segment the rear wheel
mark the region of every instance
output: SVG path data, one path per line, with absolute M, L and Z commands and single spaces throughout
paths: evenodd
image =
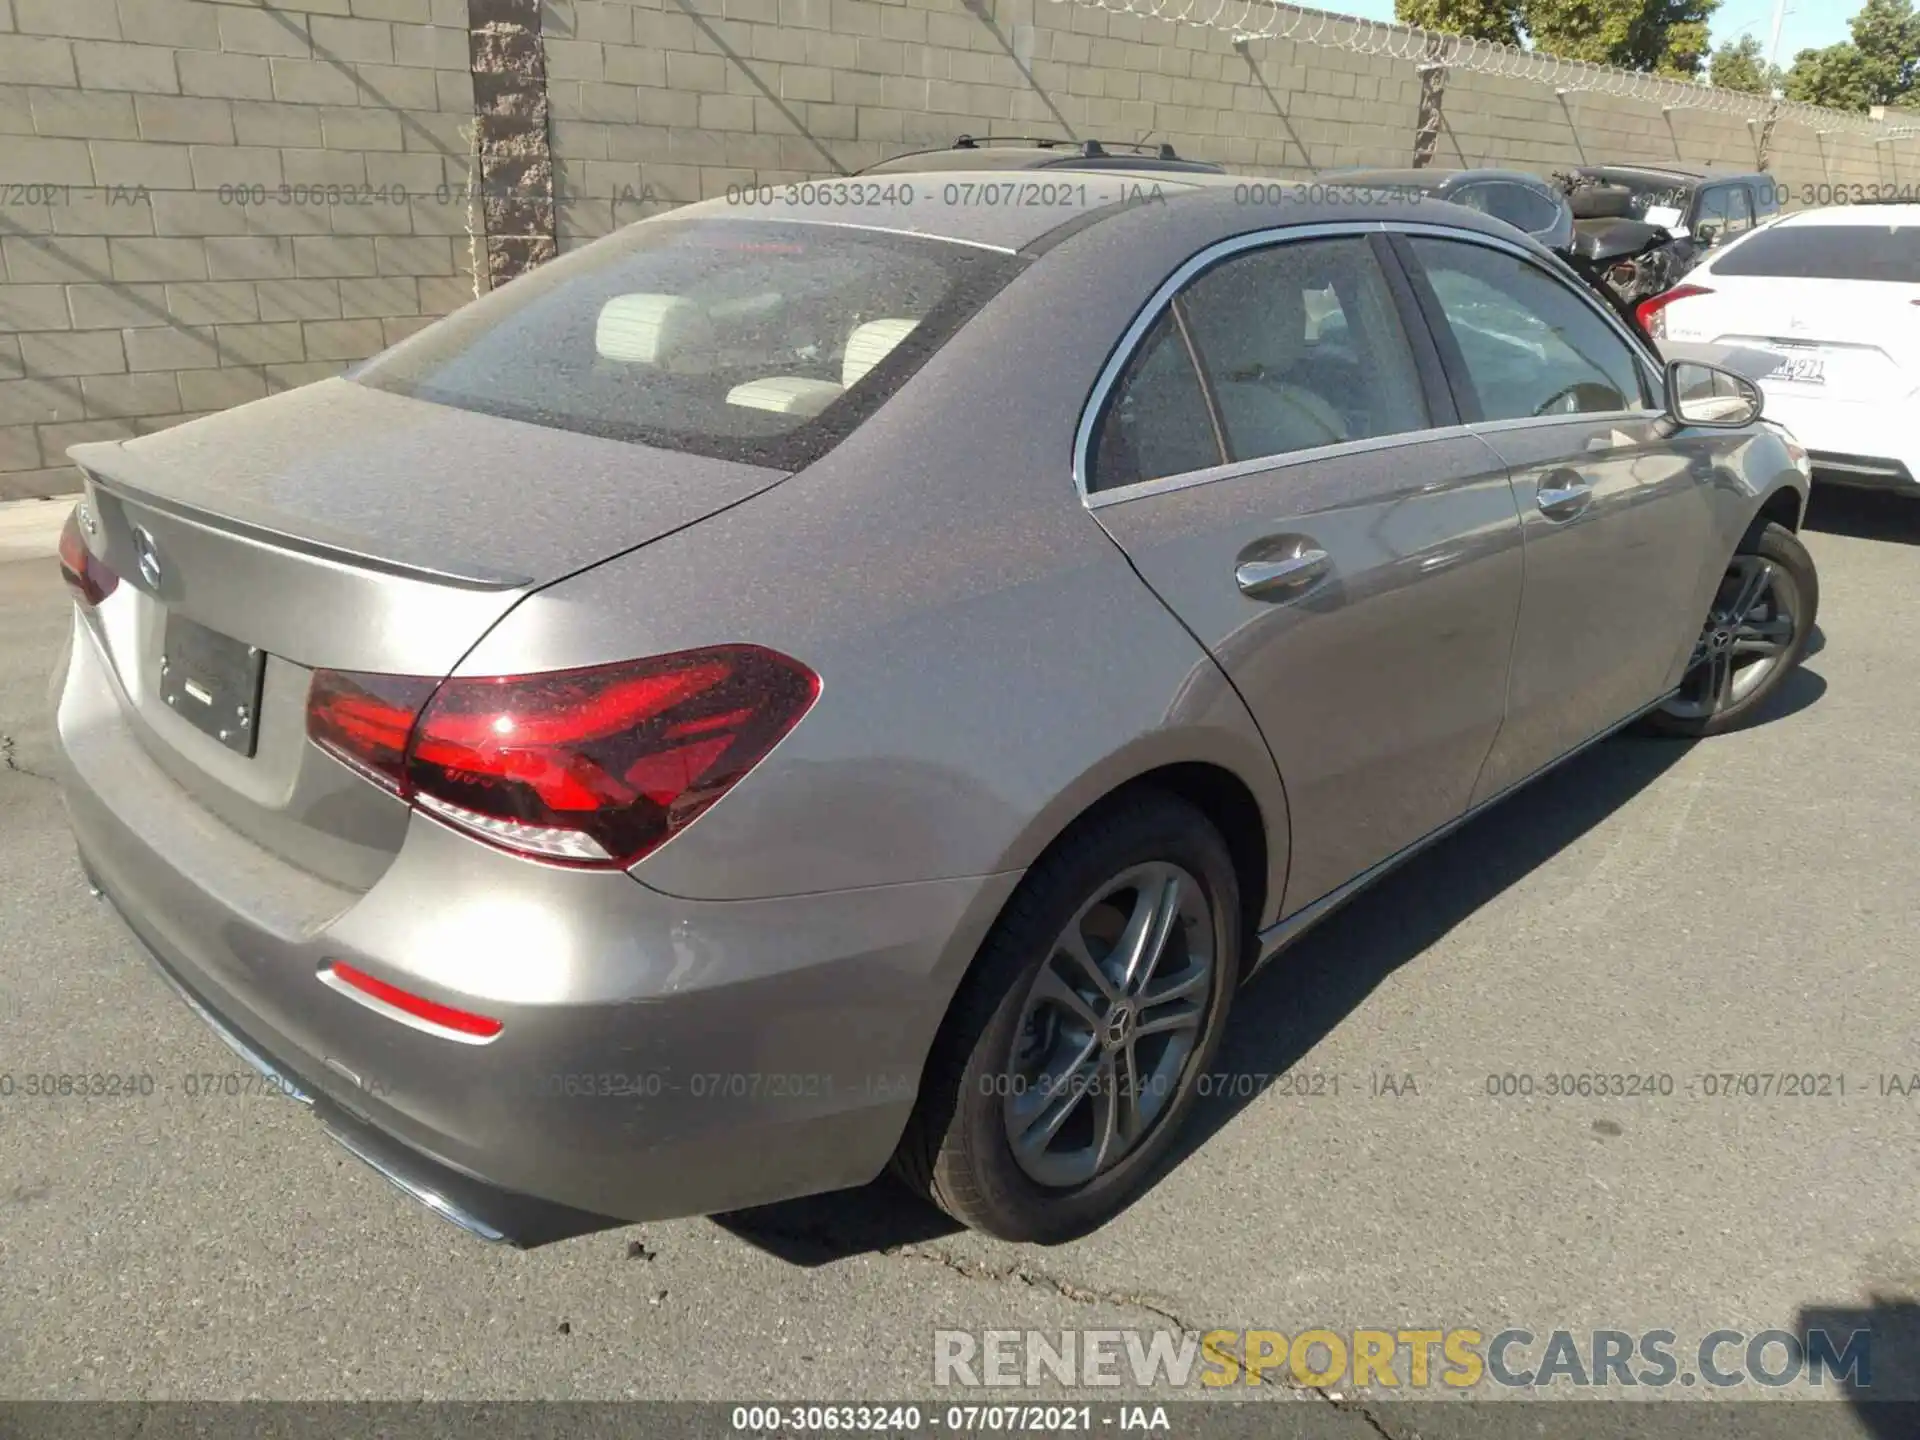
M 1796 536 L 1778 524 L 1768 523 L 1751 544 L 1733 556 L 1692 653 L 1678 693 L 1647 719 L 1649 727 L 1662 733 L 1693 737 L 1717 734 L 1741 725 L 1768 700 L 1802 659 L 1811 637 L 1818 604 L 1818 577 L 1811 557 Z
M 1236 872 L 1220 834 L 1196 808 L 1172 795 L 1142 791 L 1084 819 L 1029 873 L 991 933 L 952 1006 L 928 1063 L 918 1106 L 896 1157 L 896 1171 L 957 1220 L 1007 1240 L 1053 1242 L 1083 1234 L 1117 1213 L 1148 1184 L 1197 1094 L 1200 1079 L 1217 1048 L 1241 969 L 1243 930 Z

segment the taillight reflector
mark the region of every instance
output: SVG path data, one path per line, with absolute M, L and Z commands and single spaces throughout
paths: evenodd
M 331 980 L 338 986 L 348 988 L 437 1028 L 477 1040 L 491 1039 L 504 1029 L 502 1021 L 450 1007 L 403 990 L 349 965 L 336 961 L 323 968 L 322 976 Z
M 1636 308 L 1635 315 L 1642 329 L 1651 338 L 1664 338 L 1666 331 L 1664 312 L 1669 305 L 1686 298 L 1713 293 L 1709 287 L 1690 284 L 1682 284 L 1641 302 Z
M 89 550 L 81 529 L 76 508 L 66 519 L 58 539 L 58 560 L 62 578 L 78 599 L 89 607 L 97 605 L 118 586 L 118 575 Z
M 309 735 L 317 744 L 433 816 L 476 837 L 517 853 L 575 865 L 629 866 L 693 820 L 759 762 L 797 723 L 819 694 L 819 677 L 797 661 L 758 646 L 732 645 L 548 674 L 446 680 L 323 671 L 315 673 L 309 695 Z

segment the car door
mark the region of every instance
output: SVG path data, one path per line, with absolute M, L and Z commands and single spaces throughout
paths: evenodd
M 1091 512 L 1234 682 L 1261 727 L 1286 786 L 1293 827 L 1287 911 L 1310 903 L 1461 814 L 1501 720 L 1506 669 L 1522 584 L 1519 516 L 1501 459 L 1461 427 L 1413 297 L 1376 225 L 1236 238 L 1195 257 L 1156 295 L 1108 366 L 1084 420 L 1076 453 Z
M 1702 251 L 1716 250 L 1753 227 L 1754 219 L 1751 196 L 1746 186 L 1737 184 L 1722 184 L 1705 187 L 1700 191 L 1691 228 L 1692 235 Z
M 1455 388 L 1456 401 L 1474 432 L 1508 461 L 1524 539 L 1526 578 L 1513 652 L 1504 723 L 1475 791 L 1476 802 L 1498 793 L 1659 699 L 1703 618 L 1697 611 L 1702 571 L 1712 538 L 1711 468 L 1662 437 L 1653 366 L 1613 317 L 1572 277 L 1493 237 L 1468 237 L 1415 234 L 1399 238 Z

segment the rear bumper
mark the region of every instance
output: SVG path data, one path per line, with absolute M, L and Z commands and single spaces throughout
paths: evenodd
M 1918 490 L 1920 486 L 1908 464 L 1897 458 L 1855 455 L 1810 449 L 1809 456 L 1816 478 L 1826 482 L 1865 488 L 1904 490 Z
M 922 1062 L 952 989 L 1018 876 L 1004 875 L 749 901 L 699 902 L 666 897 L 622 873 L 568 870 L 516 860 L 418 817 L 392 867 L 363 895 L 328 887 L 219 823 L 158 768 L 123 720 L 118 686 L 86 625 L 78 624 L 55 708 L 62 788 L 84 866 L 172 982 L 249 1062 L 310 1099 L 325 1128 L 390 1179 L 478 1233 L 512 1239 L 602 1216 L 636 1221 L 726 1210 L 867 1182 L 884 1166 L 911 1109 Z M 339 960 L 442 1003 L 502 1020 L 503 1032 L 486 1044 L 461 1044 L 390 1018 L 319 981 L 319 969 Z
M 1822 397 L 1781 393 L 1785 387 L 1776 385 L 1766 392 L 1765 417 L 1785 426 L 1809 453 L 1817 482 L 1896 489 L 1913 486 L 1920 471 L 1920 416 L 1908 404 L 1871 405 Z

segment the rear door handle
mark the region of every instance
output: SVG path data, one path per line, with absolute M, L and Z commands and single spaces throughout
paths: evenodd
M 1593 490 L 1591 485 L 1577 481 L 1569 484 L 1539 487 L 1536 491 L 1536 506 L 1547 518 L 1555 520 L 1571 519 L 1585 510 L 1592 500 Z
M 1288 598 L 1323 577 L 1330 568 L 1330 556 L 1325 550 L 1308 548 L 1289 556 L 1244 561 L 1236 567 L 1235 578 L 1240 590 L 1251 598 L 1271 601 Z

